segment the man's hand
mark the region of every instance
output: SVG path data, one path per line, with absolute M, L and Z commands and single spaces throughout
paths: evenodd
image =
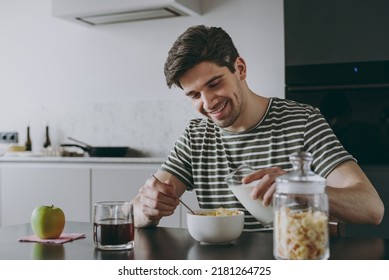
M 146 181 L 144 185 L 140 188 L 138 197 L 139 199 L 139 205 L 138 210 L 142 213 L 138 213 L 141 215 L 147 220 L 152 224 L 156 224 L 162 217 L 172 215 L 176 208 L 179 203 L 176 193 L 175 187 L 171 185 L 167 182 L 163 183 L 159 181 L 154 178 L 151 178 Z
M 252 199 L 258 199 L 258 198 L 262 199 L 262 205 L 267 206 L 272 203 L 272 198 L 275 191 L 275 182 L 276 178 L 286 173 L 287 172 L 277 166 L 268 168 L 257 170 L 250 174 L 246 176 L 242 179 L 242 183 L 247 184 L 259 180 L 259 181 L 252 191 L 251 194 Z

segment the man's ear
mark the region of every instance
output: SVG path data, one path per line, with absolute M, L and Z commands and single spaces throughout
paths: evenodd
M 235 62 L 235 66 L 236 72 L 240 79 L 242 80 L 246 78 L 246 65 L 245 61 L 242 57 L 238 57 Z

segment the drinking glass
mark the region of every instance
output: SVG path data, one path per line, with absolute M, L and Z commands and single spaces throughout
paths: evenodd
M 103 201 L 95 203 L 94 207 L 93 230 L 93 234 L 94 244 L 97 249 L 104 250 L 131 250 L 134 246 L 134 220 L 133 207 L 132 203 L 124 201 Z

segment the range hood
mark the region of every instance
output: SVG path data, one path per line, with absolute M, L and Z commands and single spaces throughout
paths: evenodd
M 173 17 L 195 15 L 201 15 L 201 5 L 199 0 L 52 0 L 52 15 L 56 17 L 62 18 L 73 22 L 91 26 L 116 23 Z

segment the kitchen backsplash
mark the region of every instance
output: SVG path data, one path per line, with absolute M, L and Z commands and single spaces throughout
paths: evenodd
M 50 136 L 53 146 L 57 146 L 63 143 L 74 143 L 66 138 L 70 136 L 94 146 L 128 146 L 141 152 L 147 156 L 158 157 L 165 157 L 169 152 L 178 136 L 184 131 L 187 122 L 192 118 L 198 116 L 187 99 L 178 98 L 176 99 L 146 100 L 135 100 L 107 103 L 71 103 L 26 105 L 22 107 L 4 106 L 0 112 L 0 125 L 1 131 L 17 131 L 19 135 L 19 144 L 24 145 L 26 138 L 26 127 L 30 125 L 32 145 L 33 152 L 38 152 L 42 149 L 45 138 L 45 128 L 48 124 L 50 131 Z M 29 115 L 28 121 L 24 118 Z

